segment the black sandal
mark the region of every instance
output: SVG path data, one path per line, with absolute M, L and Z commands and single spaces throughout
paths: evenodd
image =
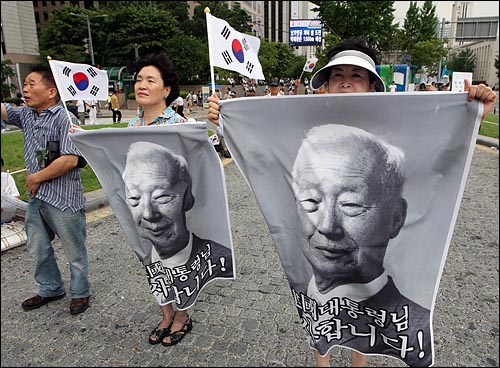
M 168 327 L 159 329 L 158 327 L 159 325 L 150 333 L 148 341 L 149 341 L 149 344 L 154 345 L 158 344 L 163 341 L 164 338 L 170 335 L 170 329 L 173 323 L 173 319 L 172 321 Z M 156 340 L 152 340 L 152 336 L 156 336 Z
M 165 346 L 172 346 L 178 344 L 185 336 L 189 331 L 191 331 L 193 326 L 191 318 L 190 318 L 188 314 L 188 317 L 182 328 L 179 330 L 174 332 L 170 332 L 170 334 L 165 336 L 166 337 L 170 337 L 171 342 L 169 343 L 163 341 L 163 338 L 161 341 L 162 345 Z

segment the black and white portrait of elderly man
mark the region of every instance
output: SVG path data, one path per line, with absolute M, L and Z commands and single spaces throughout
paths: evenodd
M 177 267 L 197 265 L 202 271 L 204 266 L 211 267 L 217 265 L 218 272 L 212 272 L 212 267 L 205 275 L 205 279 L 192 273 L 183 283 L 178 285 L 178 291 L 187 286 L 198 288 L 212 279 L 218 277 L 232 277 L 233 271 L 231 250 L 227 247 L 211 240 L 201 238 L 189 230 L 186 221 L 186 212 L 192 209 L 195 202 L 195 198 L 192 192 L 192 179 L 188 169 L 188 164 L 185 158 L 158 144 L 140 141 L 131 144 L 128 151 L 123 177 L 125 188 L 125 198 L 138 232 L 139 237 L 151 244 L 151 265 L 160 262 L 164 269 L 173 270 Z M 207 266 L 208 257 L 212 260 Z
M 307 291 L 307 296 L 323 307 L 334 300 L 340 302 L 338 312 L 308 322 L 310 336 L 314 339 L 318 351 L 324 356 L 332 345 L 342 345 L 365 353 L 386 351 L 391 355 L 397 355 L 410 365 L 425 366 L 431 363 L 430 345 L 431 341 L 429 319 L 430 311 L 402 295 L 391 276 L 384 270 L 384 259 L 389 242 L 398 235 L 405 222 L 408 204 L 403 196 L 404 176 L 403 170 L 404 154 L 402 150 L 386 143 L 374 135 L 359 128 L 336 124 L 327 124 L 312 128 L 302 142 L 293 166 L 292 184 L 304 236 L 303 253 L 312 268 L 312 276 Z M 362 330 L 365 334 L 369 329 L 371 338 L 358 334 Z

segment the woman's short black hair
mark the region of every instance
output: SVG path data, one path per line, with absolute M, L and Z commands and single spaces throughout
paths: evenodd
M 172 61 L 166 54 L 162 53 L 158 53 L 154 54 L 150 54 L 142 58 L 137 62 L 135 70 L 137 71 L 134 77 L 134 82 L 136 82 L 137 76 L 141 69 L 147 66 L 153 66 L 157 68 L 160 72 L 164 85 L 172 88 L 169 94 L 166 99 L 166 106 L 168 107 L 179 95 L 179 78 Z

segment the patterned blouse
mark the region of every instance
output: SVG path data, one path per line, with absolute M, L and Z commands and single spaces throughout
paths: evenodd
M 166 109 L 149 124 L 145 124 L 143 118 L 144 114 L 142 111 L 140 116 L 134 118 L 129 122 L 128 127 L 136 127 L 150 125 L 164 125 L 182 123 L 186 123 L 187 119 L 176 113 L 171 107 L 167 107 Z

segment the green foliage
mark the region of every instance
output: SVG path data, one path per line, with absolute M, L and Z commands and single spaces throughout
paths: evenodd
M 413 47 L 412 58 L 412 63 L 422 66 L 428 66 L 432 72 L 436 72 L 438 67 L 438 61 L 442 59 L 447 53 L 439 39 L 434 38 L 426 41 L 420 41 L 416 43 Z
M 319 17 L 327 30 L 341 39 L 346 39 L 352 37 L 365 38 L 370 45 L 379 51 L 384 51 L 390 37 L 397 25 L 392 25 L 394 17 L 393 1 L 319 1 L 316 10 L 319 10 Z
M 8 78 L 12 78 L 15 74 L 13 70 L 9 65 L 12 64 L 12 60 L 2 60 L 1 65 L 1 89 L 2 97 L 4 97 L 4 99 L 8 98 L 11 94 L 11 93 L 15 92 L 17 88 L 14 84 L 8 82 Z
M 497 78 L 499 78 L 500 72 L 499 58 L 498 56 L 495 58 L 494 65 L 496 69 Z
M 94 51 L 95 62 L 102 65 L 102 52 L 103 26 L 107 18 L 95 18 L 103 15 L 103 12 L 93 11 L 83 9 L 73 6 L 68 5 L 64 7 L 55 9 L 42 29 L 39 36 L 40 54 L 40 62 L 48 66 L 47 55 L 53 59 L 79 63 L 91 63 L 91 55 L 85 52 L 85 44 L 84 39 L 88 39 L 88 30 L 87 21 L 84 15 L 88 15 L 91 26 L 92 43 Z M 74 16 L 69 13 L 80 14 L 80 16 Z
M 436 31 L 438 23 L 436 15 L 436 8 L 432 1 L 425 1 L 420 11 L 420 21 L 421 25 L 420 30 L 420 36 L 419 41 L 430 40 L 437 37 Z
M 107 12 L 108 16 L 106 19 L 105 27 L 106 35 L 103 43 L 105 46 L 102 52 L 103 56 L 103 63 L 100 65 L 115 66 L 126 65 L 128 60 L 134 61 L 135 57 L 134 43 L 140 45 L 139 51 L 141 55 L 166 51 L 168 41 L 177 38 L 181 33 L 176 19 L 165 7 L 161 7 L 155 2 L 131 2 L 111 12 Z
M 264 39 L 261 39 L 261 44 L 259 54 L 259 59 L 261 63 L 266 80 L 269 80 L 274 77 L 298 77 L 300 74 L 300 69 L 303 68 L 305 61 L 306 61 L 304 57 L 297 61 L 297 57 L 293 53 L 290 47 L 286 44 L 270 42 Z
M 447 63 L 447 68 L 454 71 L 461 72 L 473 72 L 476 66 L 476 58 L 473 51 L 469 48 L 467 48 L 454 55 Z
M 421 9 L 419 9 L 417 3 L 412 1 L 406 14 L 401 39 L 401 48 L 412 57 L 412 63 L 421 67 L 426 66 L 432 70 L 436 70 L 438 61 L 448 54 L 444 47 L 444 43 L 437 37 L 436 31 L 438 23 L 436 16 L 436 10 L 431 1 L 425 1 Z
M 479 134 L 485 136 L 494 138 L 498 139 L 499 137 L 499 116 L 497 115 L 489 114 L 482 123 L 480 129 Z

